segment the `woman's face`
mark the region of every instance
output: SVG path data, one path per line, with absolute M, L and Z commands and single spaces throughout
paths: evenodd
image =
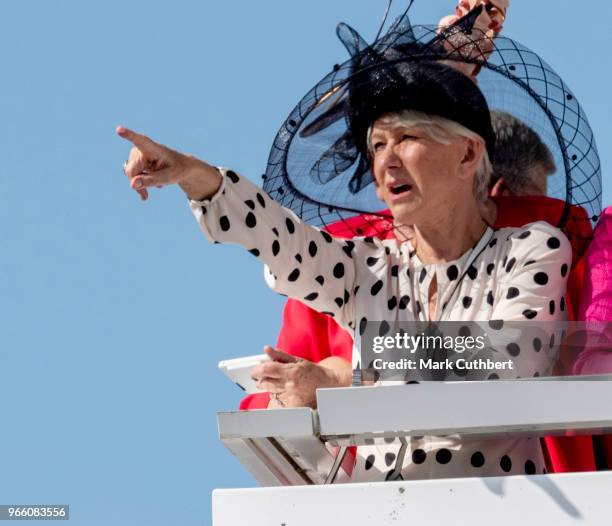
M 394 115 L 384 115 L 373 123 L 370 140 L 371 150 L 373 157 L 373 169 L 378 197 L 387 204 L 396 222 L 403 224 L 416 225 L 435 222 L 441 213 L 452 213 L 453 205 L 466 198 L 473 198 L 473 180 L 476 162 L 470 162 L 470 157 L 479 153 L 469 151 L 476 142 L 462 137 L 452 138 L 447 145 L 435 141 L 417 127 L 408 128 L 398 123 Z

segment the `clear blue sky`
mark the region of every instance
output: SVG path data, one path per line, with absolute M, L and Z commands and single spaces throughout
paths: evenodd
M 256 483 L 217 440 L 216 412 L 236 407 L 241 392 L 216 370 L 219 359 L 259 353 L 265 343 L 275 343 L 283 301 L 264 286 L 260 264 L 237 248 L 209 246 L 199 231 L 180 192 L 174 188 L 155 192 L 145 205 L 128 187 L 120 168 L 129 148 L 113 132 L 120 122 L 181 150 L 233 168 L 259 182 L 275 132 L 293 106 L 313 84 L 346 55 L 334 32 L 337 21 L 348 21 L 369 40 L 375 35 L 386 1 L 313 0 L 135 1 L 23 0 L 0 4 L 2 84 L 0 102 L 1 181 L 0 185 L 0 503 L 69 503 L 74 525 L 208 525 L 212 488 L 250 486 Z M 604 173 L 611 168 L 610 34 L 611 4 L 602 0 L 589 2 L 513 0 L 505 33 L 535 49 L 558 71 L 582 103 L 597 137 Z M 434 23 L 454 6 L 454 0 L 416 0 L 412 16 L 415 23 Z M 604 204 L 612 204 L 612 186 L 604 181 Z

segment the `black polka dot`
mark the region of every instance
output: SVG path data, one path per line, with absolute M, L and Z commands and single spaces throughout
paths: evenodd
M 446 464 L 450 462 L 452 458 L 452 454 L 451 451 L 445 448 L 442 448 L 436 452 L 436 461 L 441 464 Z
M 463 368 L 458 368 L 453 371 L 456 376 L 461 377 L 467 376 L 468 372 L 469 372 L 467 369 Z
M 246 200 L 245 203 L 251 210 L 254 210 L 255 208 L 255 203 L 251 200 Z
M 397 265 L 393 265 L 391 269 L 391 275 L 392 277 L 396 277 L 398 276 L 399 266 Z
M 524 265 L 524 267 L 528 266 L 534 263 L 536 263 L 536 260 L 528 260 Z
M 426 452 L 422 449 L 415 449 L 412 453 L 412 462 L 415 464 L 421 464 L 425 462 L 427 456 Z
M 364 242 L 370 244 L 374 244 L 374 240 L 373 237 L 369 236 L 364 238 Z
M 272 230 L 274 234 L 278 237 L 279 237 L 279 233 L 277 229 L 278 228 L 273 227 Z
M 334 266 L 333 270 L 333 274 L 335 278 L 339 279 L 343 277 L 345 272 L 345 269 L 343 263 L 339 262 Z
M 265 203 L 264 197 L 259 193 L 257 193 L 256 196 L 257 200 L 262 207 L 263 208 L 265 208 L 266 204 Z
M 372 286 L 370 291 L 372 296 L 376 296 L 379 293 L 383 286 L 383 281 L 381 280 L 379 280 Z
M 535 463 L 531 460 L 527 460 L 524 465 L 525 473 L 528 475 L 532 475 L 536 473 L 536 468 Z
M 304 299 L 308 301 L 312 301 L 316 299 L 318 297 L 318 293 L 314 292 L 306 296 Z
M 447 276 L 450 281 L 453 281 L 457 279 L 458 275 L 458 268 L 456 265 L 452 265 L 448 267 L 447 272 Z
M 540 351 L 542 347 L 542 343 L 540 339 L 541 338 L 535 337 L 537 338 L 534 338 L 532 343 L 533 345 L 534 351 L 538 352 Z
M 416 314 L 419 315 L 421 313 L 422 309 L 421 303 L 418 301 L 416 301 Z
M 368 257 L 366 260 L 366 262 L 367 266 L 371 267 L 375 265 L 378 260 L 378 258 L 374 257 Z
M 332 236 L 325 231 L 321 231 L 322 236 L 325 240 L 326 242 L 331 243 L 333 242 Z
M 273 256 L 277 256 L 280 250 L 280 244 L 278 240 L 274 240 L 273 244 L 272 245 L 272 250 Z
M 363 335 L 366 329 L 367 324 L 368 322 L 367 318 L 363 317 L 362 317 L 359 323 L 359 331 L 360 335 Z
M 512 468 L 512 463 L 510 458 L 508 455 L 504 455 L 501 459 L 500 461 L 500 465 L 501 469 L 505 472 L 509 472 Z
M 547 246 L 551 249 L 558 249 L 561 245 L 560 240 L 556 237 L 552 237 L 547 240 Z
M 424 267 L 421 271 L 419 278 L 419 282 L 422 283 L 425 279 L 427 275 L 427 272 L 425 268 Z
M 225 232 L 227 232 L 230 228 L 230 222 L 228 217 L 226 216 L 222 216 L 219 221 L 221 230 Z
M 497 380 L 499 379 L 499 375 L 495 373 L 491 373 L 487 378 L 487 380 Z
M 554 300 L 550 300 L 549 305 L 549 311 L 551 315 L 554 315 L 555 309 L 555 302 Z
M 497 244 L 497 239 L 496 238 L 492 239 L 489 243 L 488 246 L 491 248 Z
M 388 300 L 388 309 L 391 310 L 395 309 L 397 306 L 397 298 L 395 297 L 393 297 Z
M 396 454 L 391 452 L 387 453 L 386 453 L 384 458 L 385 462 L 385 464 L 389 467 L 392 465 L 396 458 Z
M 517 236 L 519 240 L 520 239 L 525 239 L 527 238 L 531 235 L 531 231 L 528 230 L 521 233 L 521 234 Z
M 390 249 L 389 247 L 385 247 L 385 253 L 386 255 L 390 255 L 391 250 Z
M 353 250 L 355 246 L 354 242 L 350 241 L 346 241 L 344 246 L 342 248 L 343 252 L 344 251 L 347 256 L 352 258 L 352 250 Z
M 297 261 L 299 262 L 297 263 L 302 263 L 303 259 L 302 261 L 302 257 L 299 253 L 294 256 L 296 260 Z
M 524 317 L 528 319 L 532 319 L 536 317 L 537 316 L 537 312 L 531 309 L 527 309 L 522 312 L 522 313 Z
M 467 309 L 468 308 L 471 306 L 472 302 L 472 298 L 468 296 L 464 296 L 462 301 L 463 307 Z
M 390 444 L 396 441 L 394 437 L 385 437 L 384 440 L 385 443 Z
M 375 462 L 375 457 L 372 453 L 370 456 L 369 454 L 365 461 L 365 469 L 368 470 L 372 468 Z
M 386 335 L 389 331 L 390 330 L 390 326 L 388 322 L 384 321 L 383 320 L 380 324 L 379 329 L 379 335 L 382 336 Z
M 315 279 L 320 285 L 323 285 L 325 280 L 324 281 L 324 277 L 322 275 L 318 275 Z
M 506 349 L 511 356 L 515 357 L 519 355 L 520 353 L 520 349 L 519 345 L 513 342 L 514 343 L 509 343 L 506 347 Z
M 542 286 L 547 284 L 548 282 L 548 275 L 544 272 L 539 272 L 535 274 L 534 279 L 535 283 Z
M 459 336 L 466 337 L 472 336 L 471 335 L 471 331 L 469 327 L 467 326 L 461 326 L 458 332 Z
M 559 307 L 560 305 L 560 309 L 563 313 L 565 310 L 566 305 L 565 303 L 565 299 L 563 296 L 560 300 Z
M 295 231 L 295 226 L 293 222 L 290 218 L 286 218 L 286 227 L 289 233 L 289 234 L 293 234 Z
M 516 298 L 519 294 L 519 290 L 515 287 L 510 287 L 508 290 L 507 295 L 507 299 L 511 299 Z
M 338 297 L 338 298 L 333 299 L 339 308 L 343 306 L 344 302 L 343 303 L 343 299 Z
M 485 458 L 483 454 L 479 451 L 474 453 L 471 457 L 470 462 L 473 467 L 478 468 L 482 467 L 485 463 Z
M 551 350 L 554 346 L 555 342 L 555 337 L 554 333 L 552 333 L 550 339 L 549 343 L 549 347 Z
M 309 244 L 308 249 L 309 255 L 314 258 L 317 252 L 317 246 L 315 242 L 313 241 L 312 240 Z
M 356 297 L 358 291 L 360 288 L 359 284 L 358 286 L 356 286 L 353 292 L 353 293 Z
M 468 268 L 467 275 L 468 275 L 470 279 L 474 280 L 477 278 L 478 272 L 477 268 L 473 266 L 471 266 Z
M 258 257 L 260 254 L 260 252 L 257 248 L 253 249 L 252 249 L 248 251 L 256 257 Z
M 399 305 L 399 309 L 403 310 L 406 309 L 406 308 L 410 301 L 410 297 L 408 295 L 404 295 L 400 298 Z
M 514 265 L 516 262 L 516 258 L 513 257 L 508 261 L 506 266 L 505 269 L 508 274 L 512 269 Z
M 409 254 L 409 258 L 411 258 L 415 256 L 416 254 L 416 250 L 412 250 L 414 251 L 410 251 Z
M 206 207 L 202 206 L 204 207 L 201 207 L 201 211 L 204 216 L 207 212 L 207 211 Z
M 563 264 L 561 267 L 561 276 L 564 277 L 567 275 L 568 270 L 568 266 L 567 264 Z
M 492 291 L 489 291 L 487 295 L 487 303 L 492 306 L 493 306 L 494 302 L 494 296 Z
M 232 183 L 237 183 L 239 180 L 239 178 L 236 173 L 230 170 L 229 169 L 226 173 L 226 176 L 230 179 Z
M 487 275 L 489 275 L 490 276 L 495 267 L 494 263 L 489 263 L 491 264 L 488 264 L 486 269 Z
M 504 321 L 500 319 L 496 320 L 490 320 L 488 323 L 489 326 L 494 330 L 500 330 L 502 329 L 504 325 Z
M 292 282 L 296 281 L 299 277 L 300 273 L 299 269 L 296 268 L 290 273 L 287 279 L 288 279 L 288 281 Z
M 349 299 L 350 299 L 350 295 L 348 291 L 348 290 L 345 289 L 344 294 L 344 303 L 348 303 Z

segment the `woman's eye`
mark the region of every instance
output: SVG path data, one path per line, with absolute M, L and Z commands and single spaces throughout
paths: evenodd
M 417 139 L 417 137 L 413 135 L 408 134 L 404 134 L 401 139 L 402 141 L 409 140 L 413 140 Z
M 373 149 L 375 152 L 380 150 L 384 148 L 385 144 L 384 143 L 379 141 L 380 142 L 375 142 L 373 145 Z

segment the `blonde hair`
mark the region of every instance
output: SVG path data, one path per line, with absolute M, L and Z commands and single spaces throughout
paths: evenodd
M 475 175 L 473 190 L 475 198 L 479 201 L 483 201 L 487 198 L 489 185 L 493 171 L 484 140 L 481 136 L 456 122 L 442 117 L 428 115 L 420 112 L 409 110 L 404 110 L 397 113 L 390 114 L 391 122 L 396 125 L 411 128 L 416 127 L 436 142 L 448 145 L 454 137 L 462 137 L 478 141 L 483 145 L 481 157 L 478 162 Z M 369 154 L 373 157 L 373 151 L 371 141 L 372 126 L 370 126 L 367 133 L 367 146 Z

